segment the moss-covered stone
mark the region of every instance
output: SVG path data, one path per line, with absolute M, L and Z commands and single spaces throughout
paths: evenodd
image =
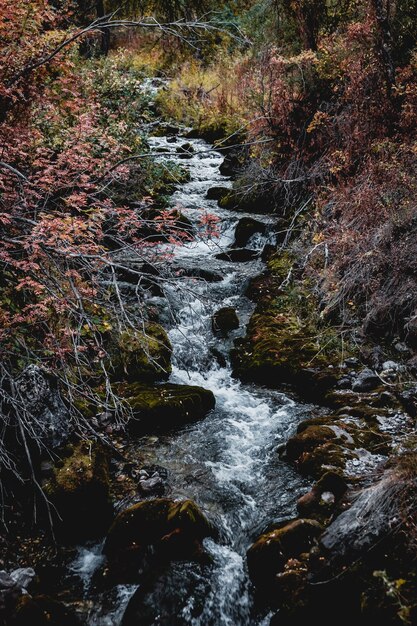
M 335 329 L 323 324 L 320 317 L 315 296 L 307 280 L 292 280 L 296 271 L 290 257 L 285 254 L 274 256 L 268 263 L 268 272 L 259 279 L 251 283 L 248 293 L 257 301 L 257 306 L 248 324 L 246 336 L 235 341 L 235 348 L 231 353 L 234 375 L 247 382 L 257 382 L 273 387 L 278 387 L 283 383 L 291 383 L 303 394 L 313 399 L 322 399 L 323 394 L 335 385 L 341 374 L 339 368 L 346 345 L 342 344 Z
M 57 462 L 52 476 L 43 486 L 45 494 L 53 505 L 59 517 L 56 522 L 56 529 L 64 540 L 75 541 L 96 537 L 101 535 L 108 524 L 112 509 L 109 494 L 110 485 L 108 455 L 101 445 L 92 441 L 83 441 L 76 446 L 71 454 Z
M 291 558 L 295 558 L 311 549 L 315 541 L 323 531 L 323 527 L 316 520 L 306 519 L 298 519 L 290 522 L 260 536 L 250 548 L 247 553 L 249 571 L 251 579 L 257 587 L 262 586 L 269 587 L 274 581 L 275 576 L 282 571 L 286 562 Z
M 129 423 L 129 431 L 135 434 L 140 434 L 157 431 L 166 431 L 203 418 L 215 405 L 215 399 L 212 392 L 201 387 L 184 385 L 167 384 L 152 386 L 134 383 L 120 385 L 117 390 L 120 396 L 125 400 L 133 415 Z
M 213 526 L 194 502 L 190 500 L 176 501 L 165 498 L 143 501 L 118 514 L 109 530 L 103 550 L 109 561 L 113 576 L 119 579 L 131 578 L 140 567 L 150 548 L 157 553 L 158 561 L 165 560 L 193 560 L 203 558 L 203 549 L 201 543 L 205 537 L 214 536 L 215 531 Z
M 289 459 L 296 462 L 301 471 L 319 478 L 326 469 L 344 469 L 346 461 L 357 457 L 356 449 L 364 449 L 375 454 L 389 454 L 391 440 L 387 434 L 382 432 L 375 426 L 371 426 L 367 423 L 352 421 L 346 421 L 339 415 L 326 415 L 304 421 L 298 426 L 297 433 L 289 439 L 286 445 L 286 452 Z
M 114 381 L 143 382 L 153 382 L 167 379 L 171 372 L 171 362 L 172 348 L 166 332 L 158 323 L 146 323 L 143 332 L 130 330 L 123 332 L 114 345 L 110 350 L 110 368 L 111 376 Z

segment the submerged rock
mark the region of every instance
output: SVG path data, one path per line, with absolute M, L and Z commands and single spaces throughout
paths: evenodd
M 43 490 L 56 511 L 57 517 L 55 523 L 57 532 L 63 541 L 76 542 L 100 536 L 108 525 L 112 510 L 110 499 L 110 489 L 108 455 L 101 445 L 92 441 L 83 441 L 76 446 L 70 455 L 57 462 L 52 476 L 43 486 Z
M 143 385 L 139 383 L 120 385 L 118 390 L 119 394 L 127 403 L 133 414 L 128 426 L 131 433 L 142 434 L 151 432 L 164 431 L 179 427 L 202 418 L 215 407 L 215 399 L 212 392 L 201 387 L 175 384 L 166 384 L 155 386 Z
M 219 333 L 226 334 L 233 330 L 238 329 L 240 324 L 236 311 L 233 307 L 223 307 L 215 313 L 212 317 L 212 323 L 213 333 Z
M 152 546 L 152 553 L 159 563 L 174 560 L 204 560 L 204 551 L 201 543 L 204 538 L 214 535 L 214 528 L 196 504 L 192 500 L 176 501 L 171 499 L 161 498 L 141 502 L 119 513 L 109 530 L 103 550 L 109 561 L 109 567 L 112 575 L 119 579 L 130 578 L 135 576 L 143 565 L 145 558 Z

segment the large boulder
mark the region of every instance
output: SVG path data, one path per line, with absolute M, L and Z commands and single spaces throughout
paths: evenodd
M 110 350 L 110 360 L 111 376 L 114 381 L 143 382 L 151 382 L 167 380 L 171 372 L 171 362 L 172 348 L 166 332 L 158 323 L 147 323 L 142 331 L 127 330 L 122 333 L 118 340 Z
M 121 385 L 118 389 L 118 393 L 128 405 L 132 413 L 132 417 L 129 422 L 129 429 L 131 433 L 142 434 L 151 432 L 166 431 L 179 427 L 202 418 L 215 407 L 215 399 L 212 392 L 201 387 L 175 384 L 164 384 L 153 386 L 134 383 Z
M 160 498 L 140 502 L 119 513 L 111 526 L 106 538 L 103 550 L 109 561 L 109 571 L 113 579 L 122 580 L 134 579 L 144 564 L 146 557 L 150 558 L 150 549 L 158 563 L 174 560 L 204 560 L 204 551 L 201 543 L 204 538 L 214 535 L 214 528 L 196 504 L 192 500 L 177 501 L 165 498 Z
M 83 441 L 72 449 L 66 450 L 63 456 L 56 464 L 51 477 L 44 483 L 43 488 L 45 494 L 53 506 L 52 512 L 57 514 L 56 525 L 56 530 L 63 541 L 74 542 L 97 537 L 103 534 L 108 525 L 112 511 L 109 492 L 110 485 L 108 455 L 101 445 L 92 441 Z

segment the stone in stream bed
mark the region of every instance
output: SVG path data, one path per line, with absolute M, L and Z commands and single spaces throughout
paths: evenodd
M 230 331 L 238 329 L 240 324 L 236 311 L 233 307 L 223 307 L 216 312 L 212 317 L 212 328 L 214 333 L 228 334 Z
M 219 186 L 215 186 L 210 188 L 209 188 L 207 192 L 206 197 L 208 200 L 214 200 L 218 201 L 222 199 L 231 190 L 227 187 Z
M 221 282 L 223 280 L 223 276 L 219 273 L 214 271 L 202 268 L 196 267 L 179 267 L 176 271 L 177 275 L 203 280 L 209 283 Z
M 342 497 L 348 489 L 347 483 L 340 473 L 333 471 L 327 471 L 313 487 L 311 490 L 298 499 L 297 504 L 297 511 L 303 517 L 307 517 L 321 520 L 328 518 L 334 510 L 337 503 Z
M 230 262 L 248 262 L 257 259 L 260 255 L 259 251 L 245 248 L 235 248 L 215 255 L 218 260 Z
M 199 620 L 210 593 L 210 566 L 198 563 L 174 562 L 163 568 L 158 568 L 148 575 L 131 598 L 123 616 L 121 626 L 155 626 L 189 626 L 194 620 Z M 189 602 L 192 596 L 193 601 Z
M 266 225 L 262 222 L 250 217 L 242 217 L 239 221 L 236 227 L 235 232 L 235 240 L 232 248 L 244 248 L 247 244 L 250 238 L 256 233 L 264 234 L 266 229 Z
M 215 399 L 212 392 L 201 387 L 175 384 L 167 384 L 152 386 L 138 383 L 120 385 L 118 390 L 119 395 L 128 405 L 133 415 L 128 424 L 129 431 L 134 434 L 146 434 L 150 432 L 165 432 L 202 418 L 215 407 Z
M 194 154 L 195 150 L 191 143 L 187 142 L 176 148 L 176 152 L 179 154 L 180 158 L 192 158 L 193 154 Z
M 203 538 L 215 536 L 215 528 L 205 516 L 195 502 L 191 500 L 176 501 L 168 498 L 158 498 L 138 503 L 119 513 L 110 528 L 104 544 L 103 551 L 108 560 L 109 574 L 112 580 L 120 582 L 137 579 L 139 572 L 152 555 L 158 564 L 174 561 L 198 561 L 203 562 L 207 559 L 202 544 Z
M 308 519 L 298 519 L 283 523 L 279 527 L 260 536 L 250 548 L 247 553 L 247 558 L 250 577 L 260 595 L 269 596 L 280 595 L 280 582 L 276 576 L 283 573 L 288 562 L 296 560 L 303 554 L 309 552 L 323 531 L 323 527 L 316 520 Z M 278 597 L 274 600 L 279 601 Z

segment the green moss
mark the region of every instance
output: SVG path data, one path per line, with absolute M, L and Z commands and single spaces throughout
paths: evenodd
M 257 305 L 248 325 L 246 337 L 236 341 L 232 357 L 235 374 L 243 380 L 261 382 L 270 386 L 278 386 L 283 382 L 292 382 L 303 392 L 326 389 L 336 382 L 340 363 L 352 352 L 341 339 L 336 329 L 323 323 L 320 317 L 315 296 L 308 281 L 294 276 L 293 264 L 290 254 L 274 255 L 268 263 L 268 272 L 263 278 L 251 291 L 257 298 Z
M 70 455 L 62 458 L 56 464 L 53 475 L 43 488 L 46 495 L 56 508 L 59 518 L 57 525 L 58 530 L 68 539 L 81 539 L 100 535 L 106 525 L 111 508 L 109 496 L 110 485 L 108 456 L 101 445 L 92 441 L 83 441 L 78 444 Z
M 147 323 L 143 332 L 131 330 L 123 332 L 110 350 L 112 378 L 116 381 L 143 382 L 162 380 L 167 379 L 171 372 L 171 360 L 172 348 L 165 330 L 157 323 Z
M 152 431 L 165 431 L 175 428 L 204 417 L 215 405 L 214 395 L 211 391 L 195 386 L 168 384 L 153 386 L 138 384 L 127 384 L 119 386 L 117 390 L 119 394 L 126 402 L 133 414 L 133 418 L 129 423 L 129 430 L 136 434 Z

